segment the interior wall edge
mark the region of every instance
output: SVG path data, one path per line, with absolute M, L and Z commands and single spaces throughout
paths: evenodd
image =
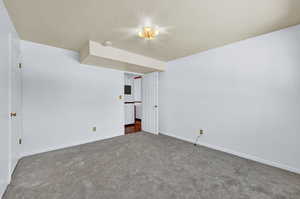
M 11 97 L 11 67 L 12 63 L 11 56 L 11 42 L 10 44 L 12 38 L 19 40 L 19 35 L 14 25 L 3 1 L 4 0 L 0 0 L 0 63 L 0 124 L 0 185 L 0 199 L 5 191 L 7 186 L 10 182 L 11 161 L 11 121 L 8 115 L 11 110 L 11 104 L 12 106 Z
M 0 197 L 1 199 L 4 194 L 8 185 L 9 184 L 3 181 L 0 181 Z
M 213 53 L 218 50 L 220 49 L 233 47 L 236 45 L 242 44 L 246 42 L 250 42 L 255 39 L 260 38 L 268 37 L 273 35 L 283 33 L 287 31 L 293 30 L 297 31 L 298 28 L 299 30 L 300 24 L 297 24 L 284 28 L 274 31 L 263 34 L 257 36 L 244 39 L 234 42 L 223 45 L 213 48 L 208 49 L 204 51 L 198 52 L 185 56 L 177 58 L 167 61 L 166 70 L 167 72 L 167 68 L 171 63 L 175 62 L 192 58 L 203 55 L 204 54 L 211 53 L 211 52 Z
M 199 142 L 198 140 L 197 145 L 203 146 L 208 148 L 226 153 L 240 157 L 246 159 L 261 163 L 266 165 L 274 167 L 288 171 L 295 173 L 300 174 L 300 168 L 295 168 L 287 165 L 272 161 L 262 158 L 252 155 L 245 153 L 239 152 L 223 147 L 210 144 L 203 142 Z M 181 140 L 191 143 L 195 144 L 195 140 L 191 140 L 187 138 L 181 136 L 175 135 L 171 133 L 163 132 L 159 132 L 159 134 L 175 138 Z

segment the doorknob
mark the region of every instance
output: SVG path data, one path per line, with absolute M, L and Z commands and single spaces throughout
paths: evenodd
M 16 117 L 17 115 L 17 113 L 15 112 L 11 112 L 10 115 L 12 117 Z

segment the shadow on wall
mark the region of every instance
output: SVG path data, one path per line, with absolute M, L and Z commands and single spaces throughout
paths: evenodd
M 286 1 L 282 1 L 282 3 L 278 3 L 270 4 L 270 6 L 278 7 L 277 11 L 278 10 L 281 10 L 282 12 L 282 16 L 279 18 L 277 18 L 271 19 L 275 22 L 271 23 L 270 22 L 271 29 L 275 31 L 276 30 L 285 28 L 289 27 L 289 26 L 285 27 L 278 27 L 278 24 L 291 24 L 290 27 L 291 26 L 298 25 L 300 20 L 299 10 L 300 6 L 300 1 L 298 0 L 290 0 Z
M 300 24 L 300 16 L 299 12 L 300 8 L 300 1 L 298 0 L 287 0 L 277 4 L 271 5 L 269 6 L 275 6 L 279 7 L 278 10 L 282 10 L 282 15 L 280 18 L 276 18 L 271 26 L 271 27 L 274 31 L 277 30 L 286 28 L 294 26 Z M 294 41 L 295 43 L 295 38 L 293 37 L 287 37 L 283 38 L 286 43 L 286 48 L 282 49 L 283 52 L 290 55 L 289 57 L 297 62 L 300 60 L 294 58 L 298 57 L 298 53 L 300 49 L 299 45 L 297 46 L 293 45 Z M 290 26 L 282 27 L 277 27 L 277 24 L 290 24 Z M 300 43 L 300 38 L 298 40 Z

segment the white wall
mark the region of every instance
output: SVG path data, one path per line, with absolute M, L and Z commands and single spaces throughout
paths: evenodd
M 142 78 L 137 78 L 136 80 L 135 78 L 133 82 L 134 86 L 134 101 L 142 101 L 142 95 L 141 97 L 142 93 Z
M 124 77 L 124 72 L 98 67 L 79 64 L 79 55 L 75 52 L 47 46 L 24 41 L 22 41 L 21 45 L 23 57 L 23 113 L 24 117 L 23 126 L 23 138 L 24 151 L 23 155 L 33 154 L 55 149 L 71 146 L 124 134 L 124 113 L 123 100 L 119 100 L 119 95 L 123 95 Z M 97 126 L 97 132 L 92 132 L 92 126 Z
M 142 78 L 135 78 L 134 81 L 134 99 L 135 97 L 134 101 L 136 102 L 135 105 L 135 118 L 140 119 L 142 119 Z
M 160 74 L 160 132 L 166 134 L 190 141 L 194 141 L 200 128 L 204 129 L 205 133 L 201 138 L 199 142 L 204 145 L 294 171 L 300 173 L 300 150 L 299 146 L 300 136 L 300 25 L 268 34 L 190 56 L 169 62 L 166 72 Z
M 124 76 L 124 85 L 130 85 L 131 87 L 131 95 L 127 94 L 125 94 L 124 99 L 125 97 L 125 102 L 131 102 L 135 101 L 134 92 L 134 76 L 133 74 L 129 74 L 125 73 Z
M 135 108 L 133 103 L 128 103 L 130 104 L 124 104 L 124 113 L 125 121 L 124 125 L 134 124 L 135 122 L 135 112 L 134 108 Z
M 135 118 L 136 118 L 141 120 L 142 118 L 142 112 L 143 114 L 142 109 L 142 103 L 135 103 L 135 109 L 136 113 Z
M 0 197 L 2 196 L 10 179 L 9 172 L 9 167 L 10 163 L 9 156 L 9 147 L 10 147 L 9 143 L 10 139 L 9 128 L 9 112 L 10 106 L 9 93 L 10 89 L 9 84 L 10 59 L 9 52 L 9 39 L 10 35 L 13 37 L 18 38 L 18 36 L 9 17 L 6 9 L 4 5 L 2 0 L 0 0 Z

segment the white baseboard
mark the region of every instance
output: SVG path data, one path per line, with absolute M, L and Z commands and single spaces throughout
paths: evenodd
M 24 157 L 28 156 L 42 153 L 67 148 L 77 146 L 83 144 L 91 143 L 94 142 L 102 140 L 109 139 L 115 137 L 124 135 L 123 131 L 122 133 L 116 133 L 118 134 L 106 136 L 96 140 L 87 140 L 80 142 L 74 143 L 67 145 L 60 146 L 56 146 L 45 148 L 41 150 L 29 151 L 25 152 L 23 151 L 19 159 L 23 157 Z M 8 183 L 3 181 L 0 181 L 0 198 L 2 198 L 2 197 L 5 192 L 7 187 L 11 180 L 11 175 L 9 175 Z M 14 165 L 17 166 L 17 165 L 18 164 Z
M 299 174 L 300 174 L 300 168 L 297 168 L 291 167 L 287 165 L 276 162 L 275 162 L 268 160 L 244 153 L 234 151 L 226 148 L 213 145 L 201 142 L 198 141 L 197 144 L 209 148 L 220 151 L 237 156 L 243 158 L 255 161 L 260 163 L 278 168 L 292 172 Z M 168 136 L 181 140 L 186 141 L 192 143 L 194 143 L 194 140 L 192 140 L 185 138 L 181 136 L 174 135 L 164 132 L 160 132 L 160 134 Z
M 0 180 L 0 198 L 2 198 L 8 186 L 11 182 L 12 175 L 14 171 L 15 170 L 17 165 L 20 158 L 18 158 L 18 160 L 16 164 L 12 170 L 9 169 L 9 170 L 8 174 L 9 173 L 7 177 L 7 181 L 6 182 L 2 180 Z
M 103 140 L 108 139 L 115 137 L 124 135 L 124 133 L 116 133 L 118 134 L 106 136 L 98 139 L 96 140 L 87 140 L 80 142 L 73 143 L 64 145 L 57 146 L 47 147 L 43 149 L 30 151 L 23 151 L 21 155 L 21 158 L 28 156 L 39 154 L 52 151 L 63 149 L 80 145 L 85 144 L 86 144 L 94 142 Z
M 4 193 L 5 193 L 6 189 L 8 185 L 8 184 L 2 181 L 0 181 L 0 198 L 2 198 Z

